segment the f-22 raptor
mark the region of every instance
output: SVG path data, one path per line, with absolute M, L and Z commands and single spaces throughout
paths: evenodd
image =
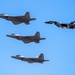
M 45 38 L 40 38 L 40 32 L 36 32 L 34 36 L 20 36 L 19 34 L 15 34 L 7 35 L 6 36 L 17 39 L 18 40 L 20 40 L 24 42 L 25 43 L 35 42 L 36 43 L 41 43 L 38 41 L 43 40 L 47 39 Z
M 75 21 L 68 23 L 62 23 L 55 21 L 48 21 L 44 23 L 50 24 L 54 24 L 58 27 L 63 28 L 74 29 L 75 27 Z
M 32 58 L 27 58 L 23 56 L 19 55 L 13 56 L 10 57 L 17 59 L 24 61 L 27 61 L 29 63 L 33 63 L 37 62 L 38 63 L 42 63 L 46 61 L 50 61 L 48 60 L 44 60 L 44 54 L 42 53 L 38 56 L 40 57 Z
M 26 12 L 26 14 L 22 16 L 9 16 L 6 14 L 0 14 L 0 18 L 2 18 L 12 22 L 14 25 L 17 25 L 21 23 L 24 23 L 28 25 L 30 24 L 30 21 L 35 20 L 37 19 L 35 18 L 30 18 L 30 13 L 28 12 Z

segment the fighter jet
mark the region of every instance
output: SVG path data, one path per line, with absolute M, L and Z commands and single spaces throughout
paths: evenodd
M 9 16 L 6 14 L 0 14 L 0 18 L 2 18 L 12 22 L 14 25 L 17 25 L 21 23 L 24 23 L 28 25 L 30 24 L 30 21 L 35 20 L 37 19 L 35 18 L 30 18 L 30 13 L 28 12 L 26 12 L 26 14 L 22 16 Z
M 27 58 L 23 56 L 19 55 L 13 56 L 10 57 L 17 59 L 28 62 L 29 63 L 33 63 L 37 62 L 38 63 L 42 63 L 46 61 L 50 61 L 48 60 L 44 60 L 44 54 L 42 53 L 38 56 L 40 57 L 32 58 Z
M 53 23 L 58 27 L 63 28 L 74 29 L 75 27 L 75 21 L 68 23 L 62 23 L 55 21 L 47 21 L 49 22 L 44 22 L 48 24 L 53 24 Z
M 31 36 L 20 36 L 19 34 L 15 34 L 7 35 L 6 36 L 17 39 L 18 40 L 20 40 L 24 42 L 25 43 L 35 42 L 36 43 L 41 43 L 38 41 L 43 40 L 47 39 L 45 38 L 40 38 L 40 32 L 36 32 L 35 35 Z

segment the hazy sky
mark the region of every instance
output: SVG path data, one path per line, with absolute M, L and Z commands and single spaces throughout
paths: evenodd
M 32 24 L 28 25 L 28 26 L 23 23 L 16 26 L 11 22 L 0 18 L 0 54 L 0 75 L 75 75 L 75 29 L 71 30 L 72 29 L 65 29 L 59 28 L 54 25 L 46 24 L 43 22 L 51 20 L 60 22 L 65 23 L 70 23 L 70 22 L 75 20 L 75 0 L 1 0 L 0 3 L 0 13 L 5 13 L 12 16 L 17 16 L 24 15 L 27 11 L 30 12 L 31 17 L 37 18 L 36 19 L 36 21 L 29 22 Z M 11 38 L 10 38 L 6 36 L 7 34 L 18 33 L 18 34 L 27 36 L 29 35 L 33 35 L 37 32 L 35 31 L 39 31 L 41 36 L 46 38 L 46 40 L 40 41 L 39 45 L 33 42 L 34 43 L 25 44 L 21 41 Z M 46 59 L 51 60 L 48 62 L 46 62 L 42 64 L 37 63 L 29 64 L 29 63 L 18 60 L 12 58 L 10 57 L 18 54 L 22 55 L 26 57 L 35 57 L 39 55 L 40 53 L 44 53 Z

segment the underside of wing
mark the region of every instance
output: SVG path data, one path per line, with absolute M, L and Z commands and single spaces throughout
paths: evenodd
M 39 40 L 36 40 L 35 43 L 40 43 Z
M 25 58 L 24 61 L 27 61 L 28 63 L 32 63 L 35 62 L 29 59 L 30 58 Z
M 28 60 L 28 63 L 34 63 L 34 61 L 30 60 Z
M 20 22 L 16 22 L 12 21 L 13 24 L 16 25 L 22 23 Z
M 32 41 L 27 40 L 23 40 L 24 43 L 30 43 Z
M 23 40 L 21 40 L 25 43 L 29 43 L 32 42 L 32 38 L 30 37 L 23 37 Z

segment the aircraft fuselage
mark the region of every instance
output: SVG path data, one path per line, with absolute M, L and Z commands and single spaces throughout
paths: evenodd
M 39 40 L 43 40 L 47 38 L 42 38 L 34 36 L 25 36 L 27 37 L 23 36 L 17 36 L 7 35 L 8 37 L 15 38 L 15 39 L 23 41 L 25 43 L 33 42 L 38 43 L 39 43 Z
M 18 22 L 22 22 L 26 23 L 30 21 L 30 19 L 26 17 L 22 16 L 13 16 L 15 17 L 11 16 L 0 16 L 0 18 L 1 18 L 11 21 Z
M 23 61 L 27 61 L 28 63 L 34 63 L 35 62 L 42 63 L 46 61 L 50 61 L 49 60 L 45 60 L 40 58 L 31 58 L 19 57 L 12 56 L 12 58 L 18 59 Z M 30 61 L 31 61 L 32 62 L 30 62 Z

